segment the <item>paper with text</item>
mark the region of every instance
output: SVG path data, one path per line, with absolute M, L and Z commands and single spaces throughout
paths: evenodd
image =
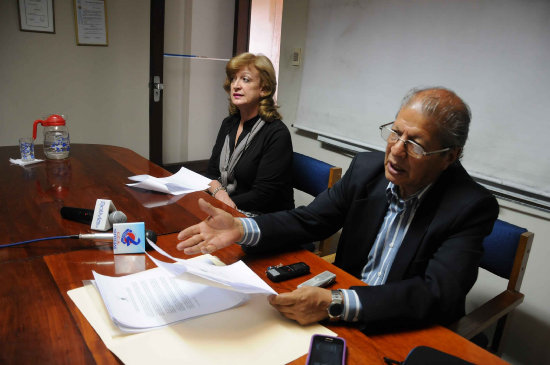
M 237 262 L 226 266 L 220 266 L 216 265 L 209 259 L 210 255 L 202 255 L 207 257 L 201 259 L 202 256 L 189 260 L 180 259 L 172 256 L 167 253 L 150 240 L 147 241 L 156 251 L 169 258 L 176 261 L 176 263 L 169 263 L 158 260 L 147 254 L 152 261 L 159 267 L 174 275 L 186 280 L 197 282 L 191 278 L 189 274 L 205 279 L 200 281 L 201 283 L 227 289 L 249 294 L 277 294 L 274 290 L 242 261 Z
M 136 333 L 125 333 L 113 324 L 96 288 L 90 284 L 66 292 L 109 349 L 125 364 L 193 364 L 256 365 L 274 365 L 285 364 L 307 353 L 312 334 L 336 335 L 334 332 L 318 324 L 303 326 L 284 317 L 269 304 L 265 296 L 252 295 L 249 301 L 240 306 L 205 316 L 196 317 L 151 331 Z
M 248 300 L 248 295 L 228 290 L 191 282 L 179 279 L 160 268 L 156 268 L 120 277 L 114 277 L 106 276 L 93 272 L 96 284 L 106 307 L 114 323 L 124 331 L 131 332 L 147 330 L 163 326 L 193 317 L 214 313 L 239 305 Z

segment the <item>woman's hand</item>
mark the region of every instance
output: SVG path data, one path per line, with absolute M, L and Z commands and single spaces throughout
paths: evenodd
M 237 209 L 236 205 L 232 200 L 229 195 L 225 190 L 220 190 L 213 196 L 218 200 L 219 200 L 229 206 L 234 209 Z
M 208 189 L 211 195 L 214 191 L 216 193 L 212 196 L 217 199 L 221 201 L 227 205 L 234 209 L 237 209 L 236 205 L 229 196 L 229 195 L 225 189 L 220 189 L 222 186 L 220 182 L 216 180 L 212 180 L 209 184 L 210 188 Z
M 185 229 L 179 233 L 177 239 L 183 241 L 177 244 L 177 249 L 188 255 L 200 253 L 210 253 L 225 247 L 242 239 L 244 233 L 244 229 L 240 221 L 221 209 L 216 208 L 201 198 L 198 202 L 201 209 L 208 214 L 207 219 L 198 224 L 192 226 Z
M 330 290 L 316 287 L 305 286 L 288 293 L 284 293 L 277 295 L 273 295 L 268 298 L 270 304 L 286 317 L 296 321 L 302 325 L 305 325 L 317 322 L 328 317 L 327 309 L 332 300 L 332 295 Z

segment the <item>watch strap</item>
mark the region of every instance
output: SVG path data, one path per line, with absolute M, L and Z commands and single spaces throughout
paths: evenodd
M 331 292 L 332 296 L 332 300 L 327 310 L 329 318 L 334 321 L 341 320 L 343 316 L 344 310 L 344 298 L 343 293 L 339 290 L 332 290 Z

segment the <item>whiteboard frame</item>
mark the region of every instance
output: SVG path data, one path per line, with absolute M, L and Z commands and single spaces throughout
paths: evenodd
M 467 171 L 474 180 L 485 187 L 497 197 L 546 212 L 550 212 L 550 198 L 522 187 L 518 186 L 512 186 L 509 182 L 505 183 L 502 181 L 480 173 Z M 384 148 L 372 145 L 359 141 L 340 136 L 331 135 L 325 132 L 310 127 L 294 123 L 291 126 L 299 130 L 315 134 L 318 141 L 325 143 L 337 149 L 352 155 L 361 152 L 380 151 L 384 152 Z

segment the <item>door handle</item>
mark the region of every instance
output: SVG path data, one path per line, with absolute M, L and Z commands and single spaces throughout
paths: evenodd
M 161 91 L 164 89 L 164 84 L 160 82 L 160 77 L 158 76 L 154 76 L 152 86 L 153 90 L 153 94 L 154 102 L 159 102 L 160 100 Z

